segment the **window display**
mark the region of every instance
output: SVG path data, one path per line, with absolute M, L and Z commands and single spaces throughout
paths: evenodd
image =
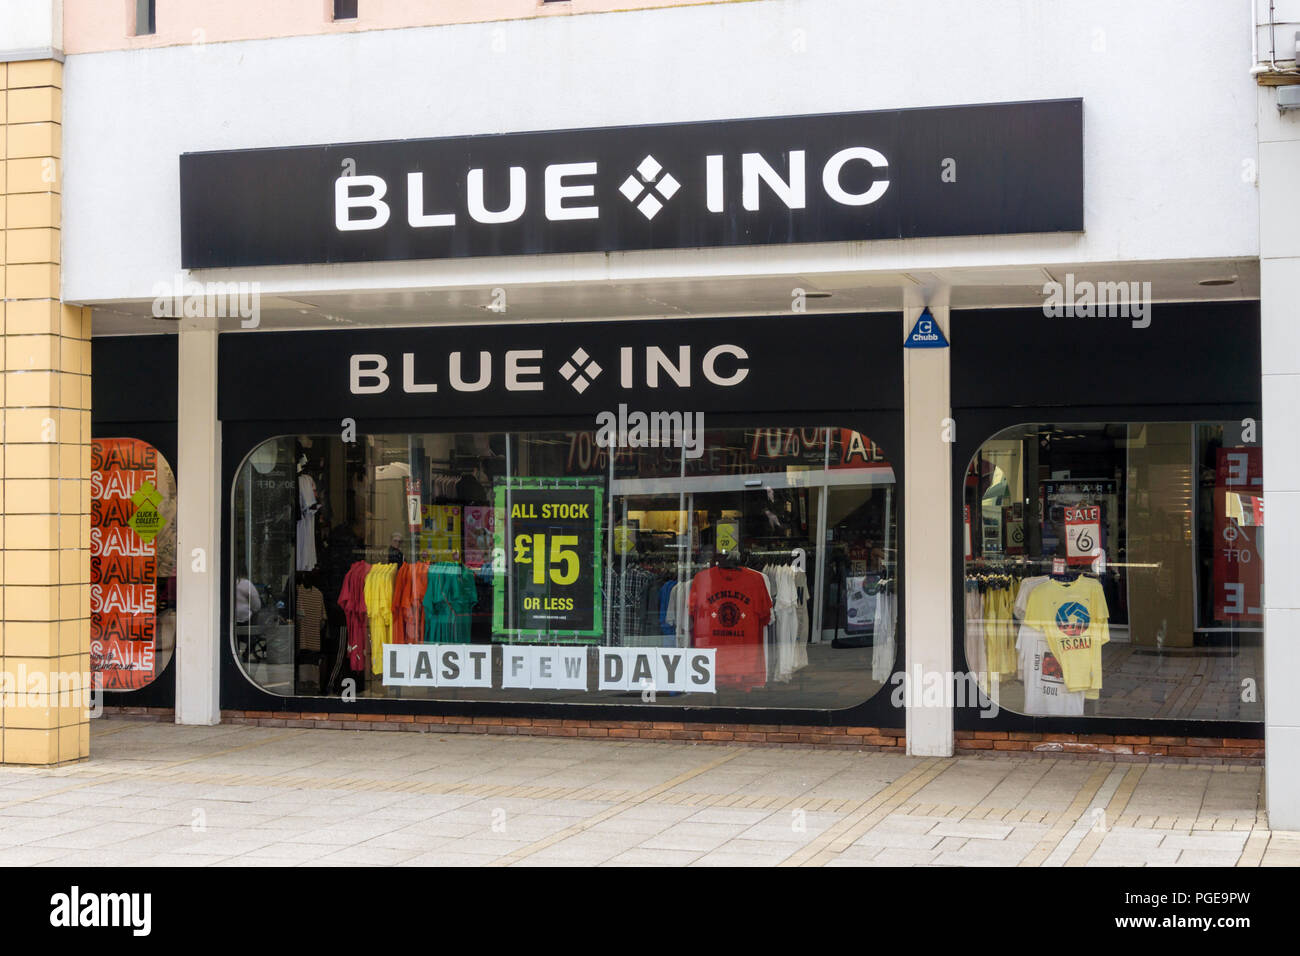
M 1032 716 L 1098 716 L 1262 720 L 1262 562 L 1263 558 L 1262 455 L 1257 422 L 1040 425 L 1016 426 L 985 441 L 966 472 L 963 513 L 974 516 L 975 532 L 967 535 L 963 642 L 967 666 L 999 706 Z
M 893 471 L 880 448 L 858 432 L 836 428 L 707 429 L 690 448 L 654 443 L 609 449 L 596 432 L 364 435 L 351 442 L 324 436 L 276 437 L 253 450 L 240 468 L 233 491 L 233 649 L 240 666 L 256 686 L 283 696 L 350 694 L 385 699 L 493 700 L 840 709 L 863 703 L 889 682 L 899 650 L 892 582 L 896 576 L 896 500 Z

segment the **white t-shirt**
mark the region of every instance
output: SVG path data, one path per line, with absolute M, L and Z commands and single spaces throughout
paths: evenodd
M 317 566 L 317 556 L 315 539 L 316 509 L 318 502 L 314 480 L 309 475 L 300 474 L 298 480 L 302 516 L 298 519 L 296 527 L 297 560 L 296 569 L 300 571 L 311 571 Z
M 690 582 L 677 582 L 670 591 L 667 599 L 668 603 L 668 609 L 665 617 L 666 623 L 674 627 L 677 647 L 691 647 L 689 603 Z
M 1084 691 L 1067 691 L 1061 665 L 1052 653 L 1046 638 L 1040 630 L 1022 624 L 1019 629 L 1017 644 L 1020 671 L 1025 690 L 1025 715 L 1080 716 L 1084 714 Z
M 883 683 L 889 681 L 892 674 L 896 653 L 894 632 L 895 622 L 894 594 L 882 589 L 878 594 L 874 626 L 872 665 L 873 680 Z
M 1013 609 L 1014 620 L 1022 621 L 1026 613 L 1028 600 L 1033 590 L 1041 584 L 1049 580 L 1049 575 L 1027 577 L 1021 582 Z
M 793 573 L 797 597 L 796 618 L 795 667 L 799 669 L 808 665 L 807 646 L 809 635 L 809 596 L 805 571 L 797 571 Z

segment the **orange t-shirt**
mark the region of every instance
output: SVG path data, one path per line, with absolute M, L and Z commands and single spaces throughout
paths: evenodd
M 397 569 L 395 578 L 392 605 L 392 637 L 393 643 L 408 643 L 406 623 L 409 617 L 411 596 L 410 589 L 410 565 L 404 562 Z
M 406 623 L 407 643 L 422 643 L 424 632 L 424 614 L 423 601 L 427 589 L 429 562 L 417 562 L 413 566 L 410 578 L 411 606 Z

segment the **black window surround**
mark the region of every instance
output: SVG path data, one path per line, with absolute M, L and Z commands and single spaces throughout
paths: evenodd
M 418 405 L 391 389 L 368 406 L 346 390 L 350 353 L 391 354 L 398 364 L 406 351 L 437 360 L 438 349 L 492 350 L 495 358 L 508 347 L 542 347 L 546 372 L 581 344 L 613 371 L 619 367 L 612 348 L 655 344 L 675 355 L 678 343 L 692 345 L 696 356 L 713 342 L 740 343 L 751 357 L 752 387 L 710 397 L 704 408 L 709 427 L 805 426 L 813 419 L 867 434 L 886 452 L 900 488 L 903 481 L 901 314 L 882 313 L 868 315 L 790 316 L 458 328 L 382 329 L 356 332 L 226 333 L 219 338 L 219 402 L 223 428 L 223 529 L 231 527 L 232 489 L 244 457 L 261 442 L 278 435 L 336 433 L 341 418 L 350 412 L 360 434 L 588 428 L 596 411 L 622 400 L 635 408 L 686 408 L 693 399 L 644 388 L 615 392 L 615 375 L 605 377 L 579 397 L 567 387 L 544 392 L 551 415 L 528 414 L 543 404 L 537 392 L 514 396 L 497 389 L 470 395 L 417 395 Z M 891 705 L 892 687 L 886 686 L 864 703 L 838 711 L 710 707 L 675 710 L 657 706 L 381 699 L 277 696 L 257 688 L 241 670 L 233 652 L 230 600 L 232 556 L 228 539 L 222 548 L 221 705 L 223 709 L 289 712 L 438 714 L 559 718 L 903 727 L 904 713 Z M 902 660 L 906 626 L 900 603 L 898 661 Z M 400 384 L 401 364 L 389 367 Z M 900 540 L 904 534 L 900 505 L 898 521 Z M 376 417 L 363 414 L 366 407 L 376 407 Z M 429 409 L 425 414 L 411 415 L 413 407 Z M 284 355 L 297 356 L 287 367 Z
M 153 445 L 176 472 L 177 466 L 178 343 L 176 335 L 163 335 L 95 337 L 91 344 L 92 378 L 91 431 L 94 438 L 133 437 Z M 108 692 L 105 696 L 106 706 L 174 708 L 175 704 L 175 652 L 161 671 L 148 685 L 137 690 Z
M 1135 328 L 1128 318 L 1047 318 L 1041 309 L 953 310 L 950 327 L 952 345 L 951 400 L 957 435 L 952 454 L 953 650 L 954 671 L 965 671 L 963 599 L 963 481 L 969 463 L 982 444 L 1006 428 L 1036 422 L 1186 422 L 1261 419 L 1259 302 L 1153 304 L 1148 328 Z M 975 706 L 958 706 L 955 717 L 956 730 L 1264 739 L 1263 722 L 1123 717 L 1034 717 L 1003 710 L 988 718 Z M 1077 374 L 1061 374 L 1067 366 Z

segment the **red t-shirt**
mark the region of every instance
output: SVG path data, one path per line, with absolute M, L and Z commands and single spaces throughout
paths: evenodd
M 697 574 L 692 581 L 688 609 L 691 618 L 694 647 L 716 648 L 716 684 L 729 686 L 760 687 L 766 684 L 766 661 L 764 649 L 764 628 L 770 620 L 772 605 L 765 581 L 761 573 L 745 568 L 710 567 Z

